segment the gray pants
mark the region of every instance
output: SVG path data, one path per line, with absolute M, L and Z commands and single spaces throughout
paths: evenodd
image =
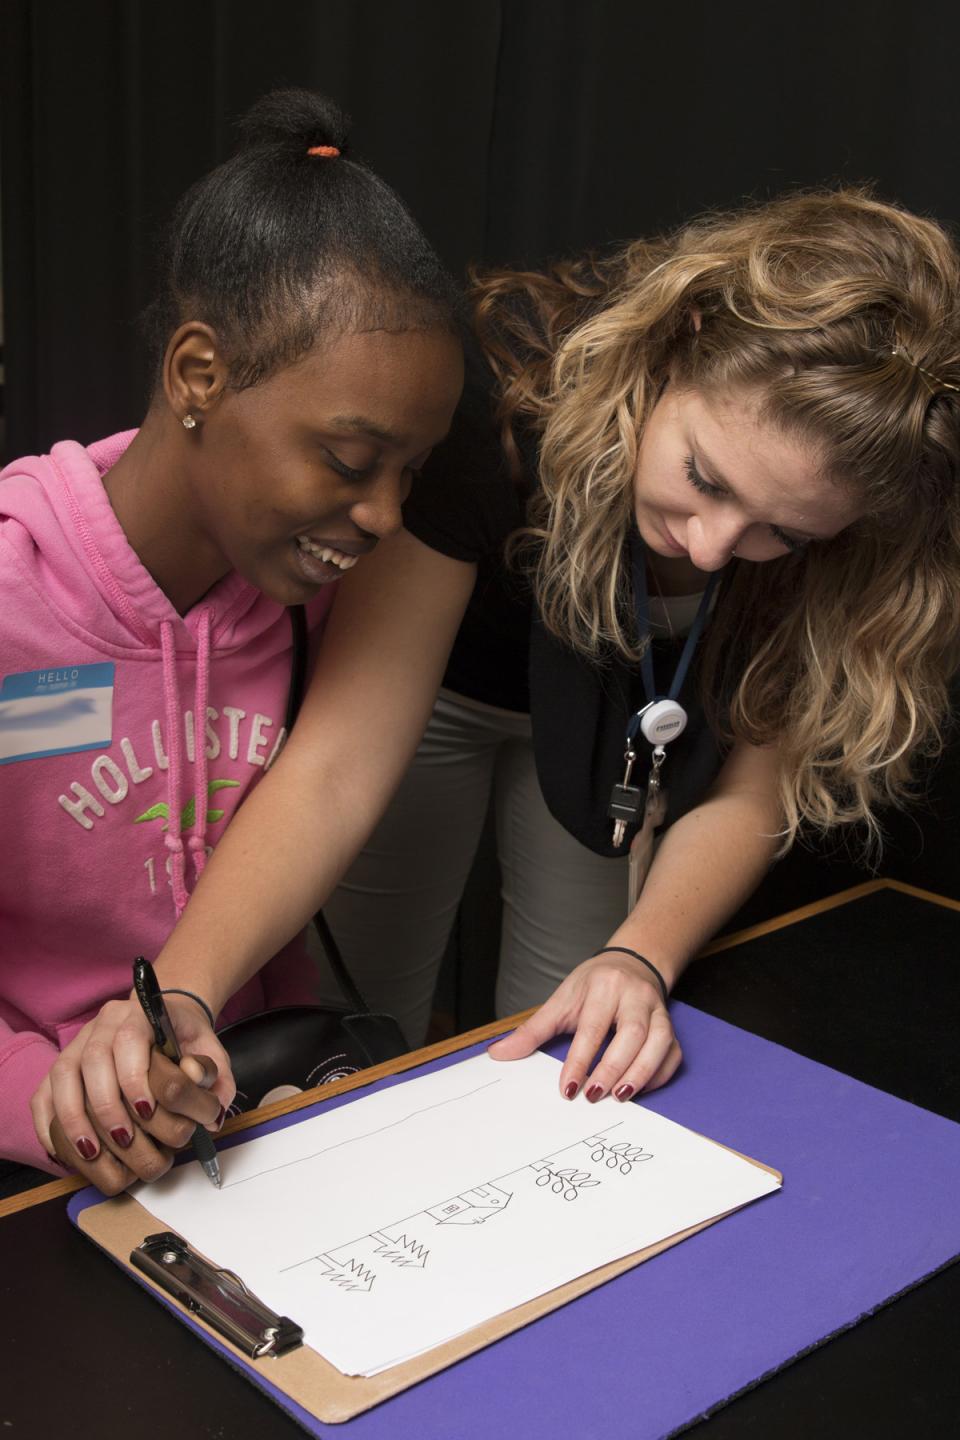
M 570 836 L 548 812 L 536 776 L 528 716 L 491 707 L 442 691 L 417 753 L 385 817 L 324 910 L 349 967 L 370 1004 L 396 1015 L 411 1045 L 421 1044 L 428 1024 L 436 978 L 493 793 L 502 884 L 503 915 L 496 1003 L 498 1015 L 507 1015 L 542 1002 L 568 972 L 602 945 L 625 916 L 628 861 L 598 857 Z M 329 983 L 324 998 L 340 998 Z

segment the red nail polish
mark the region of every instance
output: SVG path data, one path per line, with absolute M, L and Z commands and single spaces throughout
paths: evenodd
M 97 1156 L 97 1148 L 92 1140 L 87 1137 L 80 1137 L 75 1143 L 77 1151 L 84 1160 L 91 1161 Z
M 600 1084 L 594 1083 L 586 1090 L 586 1098 L 589 1103 L 594 1103 L 600 1099 L 604 1093 L 603 1087 Z
M 149 1121 L 153 1114 L 153 1106 L 148 1100 L 140 1100 L 135 1102 L 133 1107 L 140 1118 L 145 1121 Z
M 57 1156 L 48 1151 L 46 1151 L 49 1160 L 61 1169 L 66 1168 L 63 1161 Z
M 125 1127 L 116 1127 L 110 1131 L 111 1139 L 122 1149 L 128 1148 L 132 1142 L 132 1135 Z
M 224 1121 L 226 1113 L 225 1107 L 221 1104 L 218 1115 L 214 1123 L 218 1129 L 221 1127 Z
M 628 1100 L 634 1093 L 634 1087 L 629 1084 L 624 1084 L 614 1092 L 617 1099 L 622 1102 Z
M 564 1090 L 564 1094 L 567 1099 L 573 1099 L 576 1095 L 579 1089 L 579 1084 L 575 1080 L 571 1080 L 567 1084 Z

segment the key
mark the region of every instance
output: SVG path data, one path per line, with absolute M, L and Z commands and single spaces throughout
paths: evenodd
M 613 786 L 608 807 L 608 817 L 614 820 L 613 835 L 613 846 L 618 847 L 623 844 L 628 824 L 639 824 L 644 802 L 644 791 L 635 786 L 630 785 L 630 780 L 636 760 L 636 752 L 629 747 L 625 753 L 625 770 L 623 783 Z
M 661 778 L 660 773 L 664 763 L 666 752 L 664 745 L 658 745 L 653 749 L 651 768 L 648 778 L 648 795 L 650 801 L 654 801 L 660 792 L 661 786 Z

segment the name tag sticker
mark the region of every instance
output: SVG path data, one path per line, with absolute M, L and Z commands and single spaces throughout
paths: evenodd
M 112 662 L 81 665 L 61 665 L 5 676 L 0 687 L 0 764 L 108 747 L 112 740 L 112 708 L 115 666 Z

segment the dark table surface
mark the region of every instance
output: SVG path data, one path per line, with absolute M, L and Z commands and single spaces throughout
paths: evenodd
M 116 1268 L 66 1220 L 62 1197 L 0 1218 L 0 1435 L 45 1440 L 61 1434 L 91 1440 L 133 1435 L 139 1440 L 255 1440 L 286 1440 L 304 1432 L 233 1372 Z M 960 912 L 901 890 L 884 887 L 696 962 L 677 990 L 678 999 L 956 1121 L 960 1121 L 960 1070 L 957 1035 L 960 1006 Z M 723 1440 L 745 1437 L 869 1437 L 875 1440 L 956 1435 L 960 1426 L 960 1266 L 955 1264 L 733 1401 L 685 1433 Z M 162 1401 L 173 1389 L 190 1400 L 173 1415 Z M 456 1416 L 445 1435 L 397 1440 L 457 1440 Z

